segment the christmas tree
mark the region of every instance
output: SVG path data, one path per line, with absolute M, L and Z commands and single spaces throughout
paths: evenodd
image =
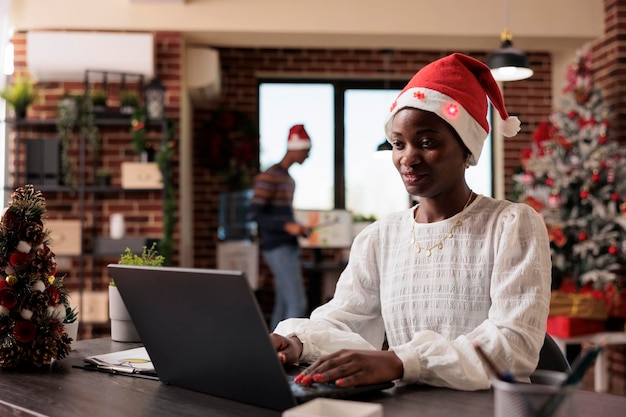
M 594 87 L 590 51 L 585 47 L 577 52 L 577 59 L 568 67 L 563 97 L 547 121 L 541 122 L 533 134 L 533 147 L 523 151 L 521 158 L 522 171 L 513 177 L 513 199 L 531 204 L 543 217 L 549 232 L 553 266 L 553 290 L 564 284 L 575 285 L 578 290 L 585 288 L 605 291 L 613 286 L 626 258 L 626 151 L 615 142 L 609 140 L 607 114 L 600 89 Z
M 46 210 L 44 197 L 30 185 L 18 188 L 12 195 L 9 204 L 1 219 L 0 228 L 0 367 L 11 368 L 21 366 L 30 366 L 41 367 L 49 364 L 55 359 L 62 359 L 69 353 L 71 339 L 64 331 L 63 323 L 69 310 L 68 296 L 63 286 L 63 279 L 55 277 L 56 269 L 55 255 L 50 248 L 49 231 L 44 229 L 42 217 Z

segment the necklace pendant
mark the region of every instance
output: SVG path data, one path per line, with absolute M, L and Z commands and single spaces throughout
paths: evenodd
M 426 253 L 427 257 L 430 257 L 431 255 L 431 250 L 429 249 L 427 249 Z
M 442 248 L 443 250 L 443 242 L 439 242 L 436 247 L 441 250 Z
M 416 253 L 419 253 L 417 254 L 421 253 L 421 250 L 422 248 L 418 245 L 416 248 Z
M 446 238 L 451 238 L 453 236 L 451 232 L 449 232 L 446 234 Z

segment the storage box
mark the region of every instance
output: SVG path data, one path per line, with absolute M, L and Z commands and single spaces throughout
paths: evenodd
M 125 189 L 159 189 L 163 188 L 162 174 L 157 163 L 127 162 L 123 162 L 121 165 L 121 186 Z
M 36 185 L 59 185 L 60 181 L 60 140 L 55 138 L 47 139 L 32 139 L 26 140 L 26 179 L 28 183 Z
M 605 330 L 605 320 L 576 318 L 558 315 L 556 316 L 549 316 L 547 323 L 547 333 L 553 336 L 561 338 L 565 338 L 601 332 Z
M 81 222 L 78 220 L 46 220 L 44 224 L 45 228 L 50 230 L 51 248 L 56 255 L 64 255 L 71 256 L 80 255 L 82 251 L 82 239 Z
M 284 411 L 281 417 L 344 417 L 348 416 L 353 417 L 383 417 L 383 409 L 381 404 L 360 402 L 356 401 L 334 399 L 322 398 L 317 398 L 303 404 Z

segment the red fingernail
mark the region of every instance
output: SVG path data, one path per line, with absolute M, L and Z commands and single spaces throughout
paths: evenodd
M 345 380 L 343 379 L 338 379 L 335 381 L 335 385 L 339 386 L 341 387 L 345 385 Z
M 313 381 L 312 377 L 310 375 L 306 375 L 302 378 L 301 383 L 305 385 L 310 385 Z
M 301 373 L 299 374 L 294 378 L 294 382 L 299 383 L 301 382 L 304 376 L 304 375 L 305 374 Z
M 316 382 L 318 382 L 322 380 L 324 376 L 322 375 L 324 374 L 314 374 L 313 376 L 313 380 Z

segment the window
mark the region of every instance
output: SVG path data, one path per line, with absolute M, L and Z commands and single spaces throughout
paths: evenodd
M 387 86 L 381 81 L 306 81 L 262 80 L 259 84 L 260 166 L 262 170 L 280 161 L 285 154 L 288 132 L 292 125 L 302 123 L 311 137 L 312 147 L 309 158 L 301 165 L 291 166 L 290 173 L 297 183 L 293 207 L 300 209 L 326 210 L 335 208 L 349 210 L 356 214 L 373 215 L 379 218 L 389 213 L 409 207 L 411 201 L 393 164 L 389 152 L 376 152 L 377 147 L 385 140 L 383 125 L 385 117 L 390 105 L 405 83 Z M 491 137 L 486 140 L 478 166 L 468 168 L 466 175 L 468 183 L 475 192 L 493 196 Z

